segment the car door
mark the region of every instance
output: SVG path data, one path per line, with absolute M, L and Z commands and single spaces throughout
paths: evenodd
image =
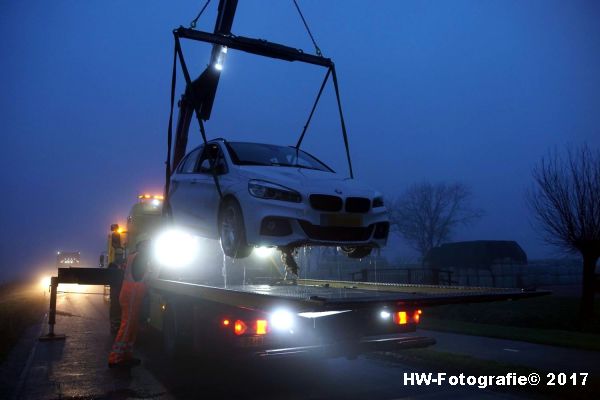
M 192 151 L 185 157 L 177 168 L 175 174 L 172 174 L 169 195 L 169 201 L 175 222 L 186 225 L 194 225 L 198 223 L 195 219 L 193 211 L 194 207 L 194 203 L 190 200 L 194 180 L 197 176 L 197 167 L 198 161 L 203 149 L 203 145 Z
M 204 229 L 213 237 L 218 237 L 217 219 L 219 210 L 220 198 L 211 166 L 214 162 L 217 178 L 222 186 L 223 180 L 227 173 L 228 169 L 220 147 L 217 143 L 209 143 L 203 152 L 196 167 L 197 168 L 192 190 L 192 200 L 196 205 L 194 209 L 195 215 Z

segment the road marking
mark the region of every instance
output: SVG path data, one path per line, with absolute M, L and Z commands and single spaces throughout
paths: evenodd
M 15 400 L 19 398 L 25 382 L 29 374 L 30 369 L 34 359 L 38 343 L 39 343 L 39 337 L 41 337 L 43 332 L 44 332 L 48 316 L 47 311 L 42 318 L 40 329 L 38 335 L 34 339 L 34 341 L 27 358 L 26 362 L 21 371 L 15 388 L 12 397 L 13 400 Z
M 520 350 L 508 348 L 504 348 L 503 350 L 505 351 L 512 352 L 520 352 Z

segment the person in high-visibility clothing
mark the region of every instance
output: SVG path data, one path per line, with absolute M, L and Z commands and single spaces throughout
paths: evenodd
M 121 323 L 109 356 L 108 364 L 110 368 L 119 366 L 130 367 L 140 364 L 140 360 L 133 357 L 133 346 L 135 342 L 139 325 L 140 313 L 142 307 L 142 303 L 147 289 L 145 281 L 150 272 L 150 257 L 149 240 L 144 237 L 140 237 L 136 245 L 136 251 L 129 255 L 127 259 L 121 291 L 119 297 L 119 301 L 121 308 Z

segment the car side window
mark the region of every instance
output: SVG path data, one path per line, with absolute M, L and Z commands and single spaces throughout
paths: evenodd
M 181 167 L 179 171 L 179 173 L 194 173 L 198 158 L 202 149 L 203 148 L 198 148 L 190 153 L 183 162 Z
M 203 153 L 198 164 L 197 172 L 205 174 L 211 174 L 211 163 L 215 162 L 215 167 L 218 175 L 227 173 L 227 168 L 225 160 L 222 152 L 218 145 L 209 145 Z

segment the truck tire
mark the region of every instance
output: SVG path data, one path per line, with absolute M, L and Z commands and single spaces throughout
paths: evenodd
M 249 256 L 252 251 L 252 247 L 247 244 L 246 235 L 242 211 L 237 201 L 233 198 L 229 198 L 224 201 L 220 209 L 219 218 L 219 234 L 221 246 L 223 251 L 226 256 L 234 258 L 244 258 Z
M 191 347 L 191 341 L 186 339 L 186 335 L 183 334 L 182 330 L 183 330 L 179 323 L 177 316 L 177 311 L 173 305 L 168 304 L 165 313 L 163 324 L 163 349 L 168 358 L 175 359 L 182 358 L 189 354 Z
M 352 247 L 342 246 L 341 249 L 349 258 L 354 259 L 361 259 L 366 257 L 370 255 L 372 251 L 372 247 L 362 246 Z

